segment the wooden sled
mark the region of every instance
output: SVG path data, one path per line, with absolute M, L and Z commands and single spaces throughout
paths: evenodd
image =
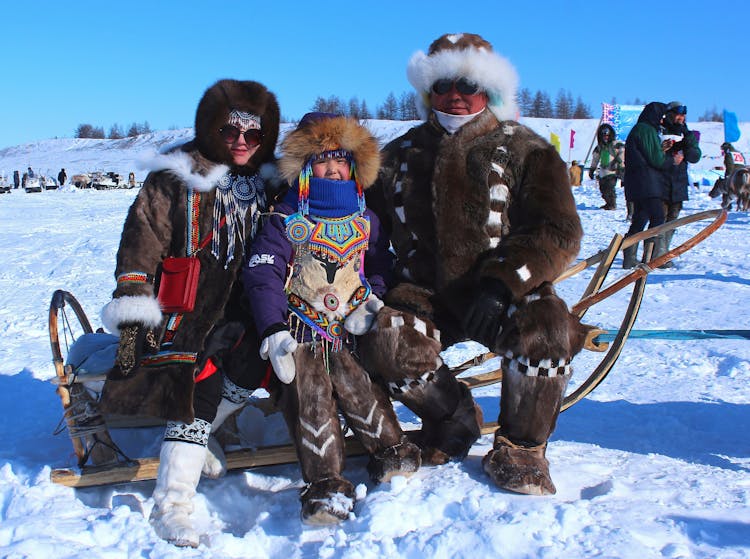
M 52 482 L 73 487 L 84 487 L 155 479 L 158 467 L 158 458 L 129 459 L 117 448 L 108 429 L 152 426 L 160 422 L 152 418 L 129 418 L 104 416 L 96 410 L 98 394 L 105 379 L 105 374 L 93 374 L 69 363 L 71 348 L 76 340 L 94 331 L 79 303 L 72 294 L 59 289 L 53 294 L 49 311 L 49 332 L 58 393 L 62 401 L 64 412 L 63 420 L 70 436 L 78 463 L 78 471 L 68 468 L 51 470 Z M 607 376 L 616 362 L 633 327 L 643 298 L 648 273 L 691 248 L 709 236 L 726 221 L 727 213 L 722 210 L 711 210 L 688 216 L 624 239 L 617 233 L 606 249 L 572 266 L 556 279 L 555 284 L 598 264 L 597 268 L 578 302 L 570 308 L 581 319 L 590 308 L 623 288 L 632 284 L 632 291 L 624 317 L 612 343 L 597 341 L 597 336 L 607 331 L 599 329 L 593 330 L 586 341 L 585 350 L 606 353 L 598 364 L 578 387 L 564 397 L 562 410 L 566 410 L 592 392 Z M 696 235 L 658 258 L 651 259 L 652 243 L 645 243 L 642 263 L 606 287 L 602 287 L 619 252 L 634 244 L 691 223 L 709 219 L 714 220 Z M 249 450 L 245 449 L 226 452 L 228 470 L 297 462 L 297 456 L 292 444 Z M 453 368 L 454 373 L 471 389 L 487 386 L 502 381 L 500 369 L 472 375 L 470 370 L 495 356 L 489 352 Z M 364 454 L 364 450 L 355 438 L 347 438 L 346 447 L 348 455 Z M 491 422 L 482 426 L 482 434 L 494 432 L 498 424 Z

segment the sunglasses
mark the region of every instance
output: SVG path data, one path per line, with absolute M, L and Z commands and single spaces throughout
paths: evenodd
M 245 141 L 248 146 L 253 147 L 261 144 L 262 136 L 262 132 L 258 129 L 249 129 L 243 132 L 238 128 L 232 125 L 226 125 L 219 129 L 219 136 L 227 143 L 234 143 L 239 137 L 241 133 L 244 137 Z
M 687 107 L 683 105 L 675 107 L 674 107 L 670 109 L 670 111 L 680 115 L 686 115 L 687 113 Z
M 454 87 L 458 93 L 466 95 L 474 95 L 480 91 L 480 87 L 475 83 L 465 78 L 459 78 L 458 80 L 444 79 L 440 79 L 434 82 L 431 89 L 436 94 L 443 95 L 451 91 Z

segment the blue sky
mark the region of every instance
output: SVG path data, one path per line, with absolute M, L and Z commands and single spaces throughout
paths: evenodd
M 126 129 L 131 123 L 148 121 L 152 129 L 191 126 L 199 97 L 212 82 L 225 77 L 260 80 L 278 95 L 283 116 L 296 120 L 309 110 L 317 96 L 364 99 L 372 112 L 393 91 L 397 96 L 412 89 L 405 77 L 406 62 L 416 50 L 426 50 L 432 40 L 444 33 L 465 31 L 481 34 L 517 67 L 522 87 L 547 91 L 553 99 L 561 87 L 582 98 L 598 116 L 601 101 L 680 100 L 689 106 L 688 121 L 713 108 L 735 111 L 741 121 L 750 120 L 750 99 L 745 46 L 750 2 L 735 0 L 712 3 L 695 0 L 663 3 L 657 1 L 469 0 L 323 2 L 194 0 L 58 1 L 40 0 L 3 3 L 1 42 L 3 86 L 0 107 L 0 148 L 52 137 L 71 137 L 81 122 L 108 129 L 115 123 Z

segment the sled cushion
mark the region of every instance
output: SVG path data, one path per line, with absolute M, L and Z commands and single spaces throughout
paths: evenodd
M 120 337 L 105 333 L 88 333 L 79 337 L 70 348 L 66 364 L 71 366 L 77 375 L 99 375 L 107 373 L 113 367 Z

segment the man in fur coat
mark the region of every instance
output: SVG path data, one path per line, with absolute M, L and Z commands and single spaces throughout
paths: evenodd
M 105 327 L 121 336 L 116 361 L 103 390 L 102 405 L 105 412 L 162 417 L 168 421 L 161 452 L 151 522 L 160 537 L 179 546 L 198 546 L 199 535 L 189 520 L 196 487 L 206 460 L 209 435 L 229 414 L 243 405 L 266 372 L 266 364 L 258 356 L 259 343 L 246 313 L 239 310 L 242 291 L 238 284 L 244 249 L 253 237 L 260 211 L 265 211 L 275 173 L 274 152 L 281 115 L 275 96 L 259 83 L 251 81 L 220 80 L 205 92 L 195 114 L 195 139 L 157 156 L 150 164 L 151 170 L 127 215 L 120 242 L 115 273 L 117 287 L 101 314 Z M 199 267 L 193 309 L 187 305 L 164 308 L 169 295 L 181 297 L 187 289 L 160 291 L 157 282 L 165 285 L 169 257 L 198 259 Z M 222 465 L 208 461 L 206 474 L 219 475 Z
M 380 160 L 377 142 L 370 132 L 354 119 L 325 113 L 308 113 L 284 140 L 279 165 L 282 176 L 292 186 L 282 201 L 275 206 L 256 239 L 243 276 L 258 331 L 262 336 L 261 353 L 269 357 L 278 376 L 285 384 L 281 386 L 279 402 L 296 447 L 306 485 L 301 496 L 303 521 L 309 524 L 330 524 L 346 519 L 354 506 L 354 485 L 343 477 L 344 445 L 338 410 L 370 455 L 368 469 L 373 480 L 386 481 L 395 475 L 409 475 L 420 467 L 420 449 L 405 438 L 386 392 L 369 375 L 355 357 L 355 336 L 368 330 L 383 304 L 379 297 L 384 293 L 392 262 L 388 241 L 376 216 L 364 206 L 364 190 L 376 179 Z
M 423 461 L 437 462 L 465 455 L 480 433 L 481 415 L 476 412 L 470 392 L 440 363 L 439 350 L 467 337 L 479 341 L 502 356 L 503 376 L 499 424 L 493 448 L 483 460 L 485 470 L 499 487 L 524 494 L 555 493 L 544 451 L 555 424 L 569 377 L 569 360 L 581 349 L 586 332 L 549 283 L 569 265 L 578 252 L 582 231 L 570 188 L 566 166 L 550 143 L 516 121 L 516 72 L 480 35 L 446 34 L 432 43 L 427 54 L 418 51 L 410 60 L 406 74 L 422 99 L 421 114 L 426 121 L 388 144 L 383 151 L 384 160 L 378 182 L 368 191 L 368 204 L 382 219 L 397 255 L 397 284 L 384 296 L 386 305 L 359 347 L 365 366 L 388 381 L 394 395 L 424 420 L 418 443 L 423 447 Z

